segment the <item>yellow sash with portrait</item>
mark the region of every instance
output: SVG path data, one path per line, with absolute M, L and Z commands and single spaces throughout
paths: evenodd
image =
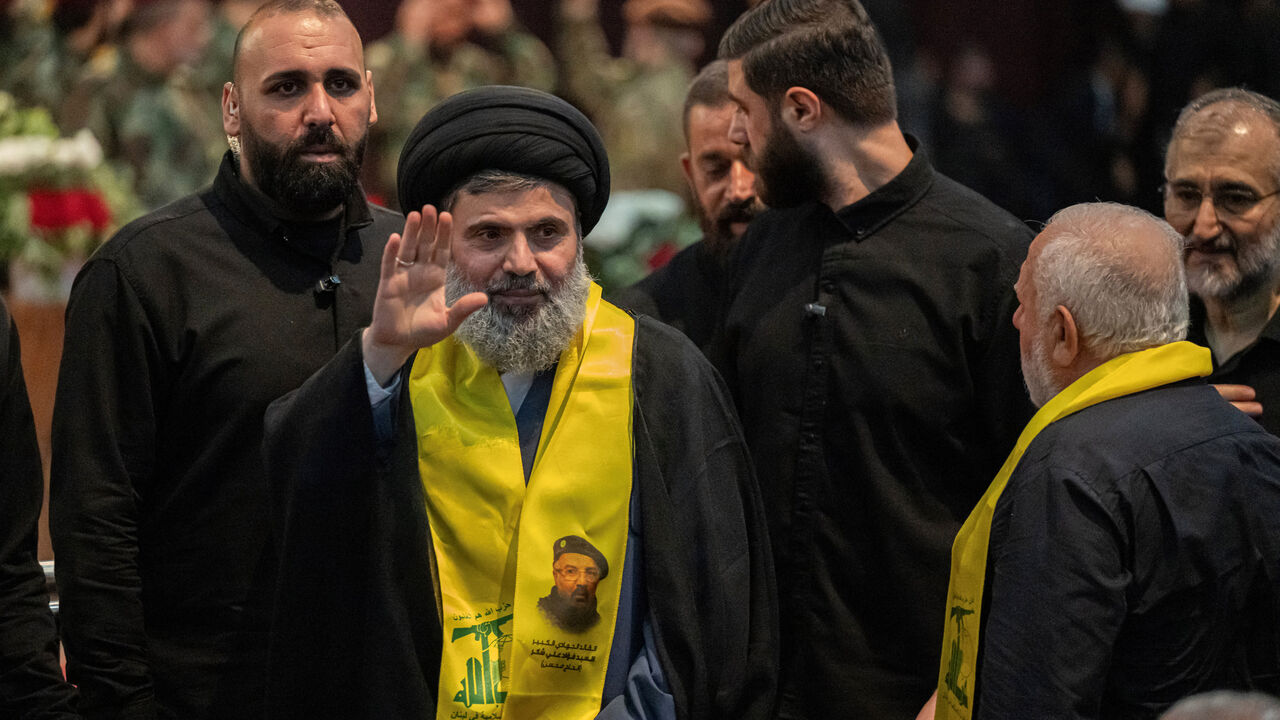
M 635 320 L 601 299 L 600 287 L 592 283 L 583 328 L 560 357 L 530 480 L 525 484 L 516 421 L 498 372 L 482 363 L 470 349 L 451 338 L 419 352 L 411 370 L 409 390 L 416 425 L 420 467 L 440 583 L 443 639 L 436 718 L 593 718 L 599 711 L 618 609 L 629 522 L 633 451 L 631 367 Z M 557 543 L 582 557 L 596 550 L 606 572 L 595 587 L 594 609 L 555 600 L 555 576 L 590 570 L 574 566 L 552 572 Z
M 1212 370 L 1210 350 L 1188 342 L 1177 342 L 1116 357 L 1087 373 L 1045 403 L 1027 424 L 998 474 L 959 531 L 953 545 L 948 602 L 937 691 L 935 720 L 969 720 L 972 716 L 982 614 L 982 606 L 991 523 L 996 505 L 1010 477 L 1030 444 L 1044 428 L 1053 422 L 1097 403 L 1194 377 L 1207 376 Z

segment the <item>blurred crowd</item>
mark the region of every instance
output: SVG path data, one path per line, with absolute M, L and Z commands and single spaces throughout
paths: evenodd
M 939 169 L 1027 221 L 1043 221 L 1057 208 L 1088 199 L 1116 200 L 1158 211 L 1163 151 L 1178 108 L 1209 88 L 1239 84 L 1273 96 L 1280 93 L 1280 6 L 1267 0 L 946 0 L 869 0 L 867 4 L 894 61 L 902 127 L 919 139 Z M 513 84 L 553 91 L 574 103 L 598 124 L 610 152 L 614 190 L 662 189 L 689 201 L 676 157 L 682 145 L 680 114 L 685 89 L 697 68 L 714 53 L 717 32 L 747 6 L 743 0 L 603 0 L 562 0 L 555 5 L 494 0 L 405 0 L 395 9 L 394 27 L 380 37 L 366 29 L 366 62 L 373 72 L 379 120 L 372 131 L 362 180 L 374 201 L 396 208 L 395 168 L 401 145 L 420 116 L 443 97 L 482 84 Z M 23 104 L 49 108 L 65 135 L 89 127 L 101 142 L 107 158 L 129 174 L 144 208 L 151 210 L 207 184 L 227 146 L 215 107 L 229 78 L 235 34 L 257 4 L 256 0 L 2 0 L 0 18 L 0 87 Z M 623 28 L 601 22 L 621 15 Z

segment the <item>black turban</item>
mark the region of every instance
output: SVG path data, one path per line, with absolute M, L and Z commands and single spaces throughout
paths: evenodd
M 575 553 L 589 557 L 595 562 L 599 571 L 598 579 L 602 580 L 607 577 L 609 570 L 608 562 L 600 551 L 584 538 L 574 535 L 569 535 L 558 539 L 553 544 L 553 562 L 557 560 L 565 553 Z
M 527 88 L 507 86 L 485 86 L 451 96 L 431 109 L 418 123 L 407 140 L 399 159 L 397 185 L 400 202 L 406 213 L 427 204 L 440 205 L 449 192 L 476 173 L 487 170 L 501 170 L 545 179 L 561 185 L 574 196 L 585 234 L 595 226 L 607 204 L 610 186 L 608 160 L 598 131 L 583 114 L 567 102 L 551 94 Z

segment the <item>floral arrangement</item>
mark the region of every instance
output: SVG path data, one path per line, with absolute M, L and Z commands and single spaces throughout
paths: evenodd
M 83 260 L 118 227 L 142 212 L 130 185 L 104 161 L 101 146 L 87 129 L 69 138 L 62 138 L 47 109 L 18 107 L 11 95 L 0 91 L 0 262 L 15 263 L 34 271 L 54 286 L 67 266 Z
M 695 218 L 688 215 L 683 199 L 673 193 L 661 190 L 619 191 L 612 194 L 609 205 L 596 227 L 584 240 L 584 259 L 607 295 L 634 283 L 666 264 L 676 253 L 701 238 L 701 230 Z

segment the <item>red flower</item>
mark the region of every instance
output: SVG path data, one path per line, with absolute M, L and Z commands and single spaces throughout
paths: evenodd
M 678 252 L 678 250 L 675 245 L 669 242 L 665 242 L 657 247 L 648 259 L 648 265 L 651 270 L 656 270 L 666 265 Z
M 87 224 L 91 226 L 95 232 L 102 232 L 109 227 L 111 220 L 110 210 L 99 193 L 91 190 L 65 190 L 46 189 L 29 191 L 30 223 L 35 230 L 57 230 Z

